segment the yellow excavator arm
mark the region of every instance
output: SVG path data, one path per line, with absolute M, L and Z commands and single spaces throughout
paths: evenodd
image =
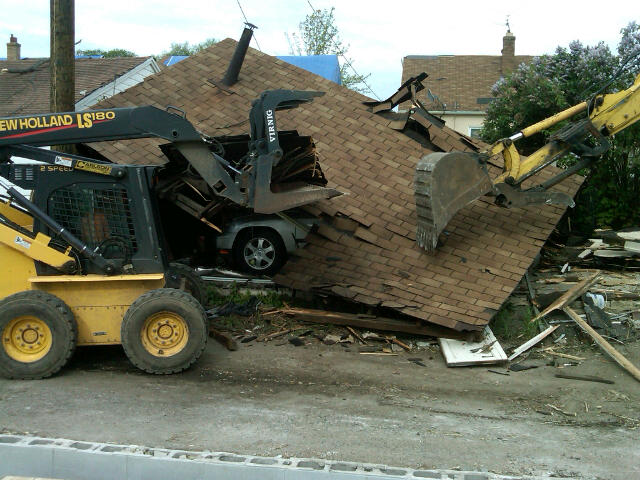
M 509 208 L 537 204 L 550 204 L 574 206 L 573 199 L 564 193 L 548 190 L 553 186 L 589 165 L 603 154 L 610 146 L 607 138 L 624 129 L 640 119 L 640 74 L 632 85 L 625 90 L 616 93 L 597 95 L 589 101 L 578 104 L 526 128 L 507 138 L 501 139 L 480 153 L 467 153 L 457 152 L 428 154 L 418 163 L 415 179 L 415 193 L 418 217 L 417 244 L 432 253 L 437 245 L 439 235 L 456 212 L 472 201 L 484 195 L 494 195 L 496 204 Z M 586 111 L 586 118 L 571 123 L 552 136 L 546 144 L 526 158 L 521 157 L 515 145 L 518 140 L 531 136 Z M 523 182 L 554 162 L 561 156 L 571 152 L 582 158 L 576 164 L 541 184 L 525 190 L 521 188 Z M 501 156 L 504 162 L 503 171 L 497 178 L 491 179 L 485 166 L 491 157 Z M 595 140 L 595 147 L 584 142 L 588 138 Z

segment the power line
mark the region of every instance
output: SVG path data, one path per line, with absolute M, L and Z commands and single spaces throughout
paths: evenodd
M 250 23 L 247 18 L 241 5 L 239 0 L 236 0 L 239 8 L 245 21 L 245 23 L 250 24 Z M 257 39 L 254 30 L 253 37 L 254 41 L 255 39 L 256 45 L 257 47 L 260 52 L 262 52 L 261 47 L 260 49 L 259 43 Z
M 348 66 L 355 74 L 357 76 L 361 78 L 360 82 L 364 84 L 368 90 L 377 100 L 381 100 L 380 98 L 373 90 L 367 82 L 364 76 L 360 75 L 352 64 L 350 60 L 343 54 L 338 54 Z M 331 42 L 338 52 L 339 48 L 333 38 L 331 38 Z M 310 0 L 306 0 L 311 9 L 315 12 L 316 10 L 311 3 Z

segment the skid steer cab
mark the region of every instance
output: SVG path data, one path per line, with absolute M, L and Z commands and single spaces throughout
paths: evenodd
M 180 372 L 195 362 L 203 352 L 208 336 L 208 322 L 203 305 L 205 293 L 200 277 L 188 266 L 169 263 L 172 245 L 167 242 L 167 229 L 178 242 L 192 240 L 176 234 L 189 219 L 216 230 L 215 216 L 227 209 L 244 209 L 260 213 L 273 213 L 340 194 L 326 186 L 311 139 L 290 132 L 281 137 L 276 129 L 275 112 L 308 102 L 321 93 L 278 90 L 263 93 L 253 104 L 249 117 L 251 136 L 238 137 L 225 148 L 219 142 L 196 131 L 183 113 L 172 109 L 162 110 L 151 106 L 4 118 L 0 118 L 0 188 L 0 266 L 0 375 L 10 378 L 33 379 L 51 376 L 65 365 L 77 346 L 122 344 L 131 363 L 148 373 L 165 374 Z M 113 164 L 100 157 L 65 154 L 39 146 L 82 143 L 83 151 L 92 151 L 85 143 L 146 137 L 162 138 L 170 143 L 163 146 L 168 162 L 162 166 Z M 183 215 L 166 220 L 161 206 L 169 201 Z M 27 158 L 40 163 L 17 163 L 15 158 Z
M 77 346 L 122 344 L 128 357 L 135 366 L 149 373 L 162 374 L 180 372 L 196 361 L 205 347 L 208 335 L 208 323 L 201 299 L 197 275 L 187 265 L 168 264 L 151 187 L 155 167 L 137 166 L 118 167 L 123 173 L 119 179 L 58 166 L 42 165 L 0 164 L 4 177 L 33 192 L 30 201 L 12 186 L 8 188 L 10 199 L 0 200 L 0 264 L 4 270 L 0 280 L 0 375 L 10 378 L 33 379 L 51 376 L 65 365 Z

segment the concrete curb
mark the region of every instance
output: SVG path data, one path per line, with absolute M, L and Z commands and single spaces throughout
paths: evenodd
M 56 439 L 16 435 L 0 434 L 0 478 L 6 475 L 12 475 L 55 478 L 67 480 L 175 480 L 226 480 L 232 478 L 236 480 L 311 480 L 325 478 L 342 480 L 419 479 L 460 480 L 535 480 L 547 479 L 551 477 L 512 477 L 483 472 L 471 472 L 447 470 L 417 470 L 381 465 L 311 459 L 248 456 L 221 452 L 197 452 Z

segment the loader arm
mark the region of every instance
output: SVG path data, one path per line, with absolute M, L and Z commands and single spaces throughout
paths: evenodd
M 161 138 L 171 142 L 178 148 L 209 185 L 216 186 L 218 194 L 240 204 L 245 203 L 238 184 L 224 168 L 224 159 L 210 151 L 203 135 L 197 131 L 184 115 L 178 115 L 179 109 L 172 107 L 162 110 L 153 106 L 142 106 L 73 112 L 53 113 L 6 118 L 0 118 L 0 161 L 10 155 L 19 155 L 18 149 L 23 145 L 35 146 L 58 145 L 144 138 Z M 53 161 L 57 164 L 91 172 L 117 176 L 125 172 L 100 162 L 64 155 L 56 155 Z M 45 152 L 40 160 L 49 162 Z
M 507 138 L 499 140 L 484 151 L 477 153 L 452 152 L 428 154 L 418 163 L 415 180 L 415 191 L 418 217 L 417 240 L 419 245 L 431 253 L 435 250 L 439 236 L 456 212 L 472 201 L 484 195 L 494 196 L 497 205 L 509 208 L 540 204 L 574 206 L 573 199 L 565 193 L 549 190 L 555 185 L 596 161 L 610 146 L 609 137 L 633 124 L 640 119 L 640 74 L 628 89 L 612 94 L 597 95 L 589 101 L 571 107 L 524 129 Z M 545 145 L 523 160 L 514 144 L 519 140 L 531 136 L 584 112 L 588 113 L 586 118 L 572 122 L 554 134 Z M 520 188 L 523 182 L 553 163 L 559 158 L 570 152 L 581 158 L 576 164 L 542 183 L 527 189 Z M 490 178 L 486 165 L 490 158 L 499 155 L 504 161 L 502 173 L 495 179 Z M 595 147 L 587 143 L 587 139 L 593 140 Z
M 164 110 L 151 106 L 104 109 L 79 112 L 53 113 L 5 118 L 0 118 L 0 163 L 8 161 L 11 156 L 24 156 L 61 166 L 120 178 L 127 171 L 116 165 L 76 156 L 46 151 L 37 152 L 34 147 L 43 146 L 147 138 L 161 138 L 170 142 L 205 181 L 215 195 L 231 201 L 238 206 L 251 208 L 257 213 L 274 213 L 339 195 L 337 190 L 314 184 L 288 186 L 272 189 L 272 169 L 283 159 L 283 151 L 279 144 L 275 111 L 294 108 L 325 94 L 321 92 L 288 90 L 264 91 L 253 104 L 249 118 L 251 131 L 250 154 L 246 163 L 240 170 L 210 148 L 212 139 L 198 132 L 180 109 L 171 106 Z

